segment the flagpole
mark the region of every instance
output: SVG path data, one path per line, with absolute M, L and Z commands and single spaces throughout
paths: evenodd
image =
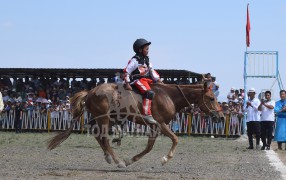
M 249 13 L 248 9 L 249 3 L 247 5 L 247 15 L 246 32 L 246 50 L 244 54 L 244 94 L 245 92 L 244 97 L 244 107 L 246 107 L 247 87 L 248 89 L 247 84 L 247 57 L 248 47 L 250 43 L 250 37 L 249 39 L 250 33 L 249 35 L 250 27 Z M 243 130 L 243 134 L 246 134 L 246 117 L 247 115 L 245 111 L 244 113 Z
M 246 34 L 247 32 L 247 30 L 248 26 L 247 28 L 248 24 L 249 22 L 250 24 L 249 19 L 249 13 L 248 6 L 249 8 L 249 3 L 247 3 L 247 19 L 246 30 Z M 247 39 L 246 40 L 246 53 L 248 50 L 248 44 L 249 46 L 248 41 L 249 41 L 251 40 Z M 249 37 L 249 34 L 246 35 L 246 38 L 250 38 Z M 248 32 L 248 34 L 249 33 L 251 32 Z M 248 36 L 248 37 L 247 37 L 247 36 Z

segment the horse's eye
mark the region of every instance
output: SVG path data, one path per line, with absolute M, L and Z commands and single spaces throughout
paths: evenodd
M 211 102 L 212 101 L 216 100 L 214 98 L 210 98 Z

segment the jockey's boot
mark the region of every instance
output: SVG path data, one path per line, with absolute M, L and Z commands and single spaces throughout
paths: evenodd
M 153 124 L 157 124 L 157 122 L 153 117 L 152 115 L 146 115 L 142 117 L 146 120 L 147 120 L 148 123 Z

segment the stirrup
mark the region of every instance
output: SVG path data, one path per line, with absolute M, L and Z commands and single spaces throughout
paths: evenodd
M 158 122 L 152 117 L 154 116 L 146 115 L 142 117 L 146 120 L 147 120 L 148 123 L 153 124 L 158 124 Z

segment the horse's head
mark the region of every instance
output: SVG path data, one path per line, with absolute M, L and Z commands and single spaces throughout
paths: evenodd
M 198 104 L 199 108 L 207 114 L 211 116 L 214 122 L 218 122 L 224 120 L 225 118 L 221 107 L 217 101 L 217 99 L 212 91 L 212 89 L 213 83 L 204 82 L 204 89 L 202 94 L 202 98 L 199 98 L 199 100 Z

